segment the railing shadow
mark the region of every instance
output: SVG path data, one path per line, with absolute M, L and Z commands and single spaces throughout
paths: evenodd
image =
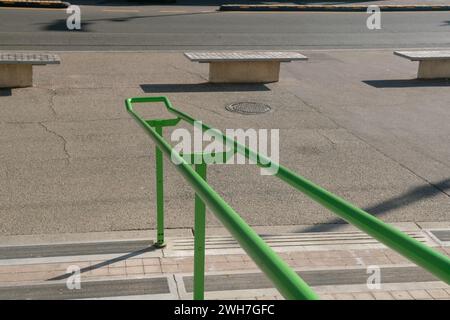
M 375 216 L 379 216 L 385 214 L 390 211 L 400 207 L 406 206 L 423 199 L 430 198 L 438 194 L 447 193 L 446 191 L 450 191 L 450 179 L 444 179 L 437 183 L 431 185 L 429 184 L 417 187 L 404 194 L 363 209 L 365 211 Z M 319 224 L 297 231 L 300 232 L 325 232 L 334 230 L 345 225 L 349 225 L 342 219 L 336 218 L 329 221 L 325 224 Z
M 145 253 L 150 252 L 161 249 L 159 248 L 158 248 L 154 245 L 147 247 L 112 259 L 106 260 L 97 264 L 87 267 L 82 268 L 80 269 L 80 273 L 84 273 L 90 271 L 101 268 L 108 265 L 129 259 L 130 258 L 138 256 Z M 46 280 L 49 281 L 63 280 L 72 276 L 74 274 L 70 273 L 66 273 Z

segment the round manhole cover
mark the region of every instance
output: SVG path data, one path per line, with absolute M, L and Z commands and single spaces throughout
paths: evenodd
M 270 111 L 271 109 L 272 108 L 268 105 L 263 103 L 249 102 L 236 102 L 238 103 L 233 103 L 225 107 L 227 111 L 243 114 L 249 115 L 265 113 Z

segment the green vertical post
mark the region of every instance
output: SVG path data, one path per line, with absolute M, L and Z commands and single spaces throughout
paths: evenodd
M 158 247 L 165 247 L 164 236 L 164 201 L 163 178 L 163 155 L 161 151 L 157 145 L 155 148 L 156 162 L 156 186 L 157 208 L 157 240 L 155 246 Z M 158 135 L 162 136 L 162 126 L 156 126 L 155 129 Z
M 204 281 L 205 259 L 205 239 L 206 209 L 205 204 L 197 194 L 195 196 L 195 210 L 194 239 L 194 287 L 193 296 L 194 300 L 204 300 Z M 206 181 L 206 173 L 207 165 L 202 160 L 202 164 L 195 164 L 195 171 L 199 174 L 202 179 Z

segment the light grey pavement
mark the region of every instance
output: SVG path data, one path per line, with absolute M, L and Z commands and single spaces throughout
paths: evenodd
M 215 6 L 188 5 L 166 6 L 127 6 L 102 4 L 89 5 L 81 1 L 73 3 L 81 5 L 82 31 L 67 31 L 66 21 L 68 16 L 64 10 L 24 9 L 0 8 L 0 49 L 27 50 L 137 50 L 234 49 L 265 49 L 269 50 L 292 49 L 342 48 L 449 47 L 450 32 L 448 12 L 382 12 L 381 30 L 369 30 L 366 26 L 366 21 L 369 16 L 366 12 L 331 13 L 325 12 L 217 12 Z
M 0 234 L 34 234 L 148 229 L 155 226 L 154 147 L 150 140 L 125 112 L 124 99 L 133 96 L 167 95 L 177 108 L 217 128 L 279 128 L 281 140 L 281 163 L 387 221 L 448 221 L 450 209 L 450 146 L 450 119 L 448 82 L 414 82 L 416 64 L 394 56 L 392 50 L 328 51 L 307 51 L 300 51 L 311 59 L 306 62 L 293 62 L 282 66 L 280 82 L 266 85 L 206 85 L 207 65 L 189 62 L 180 52 L 91 53 L 61 53 L 62 65 L 35 68 L 35 88 L 0 90 L 1 121 L 0 126 Z M 209 183 L 252 225 L 287 225 L 337 222 L 329 212 L 274 178 L 259 175 L 259 169 L 246 165 L 211 166 L 208 171 Z M 173 167 L 166 164 L 166 220 L 168 228 L 191 227 L 193 223 L 193 193 Z M 224 109 L 225 105 L 239 101 L 253 101 L 268 103 L 274 110 L 264 115 L 247 116 L 231 113 Z M 152 107 L 150 116 L 165 115 Z M 209 225 L 217 225 L 217 221 L 208 214 Z

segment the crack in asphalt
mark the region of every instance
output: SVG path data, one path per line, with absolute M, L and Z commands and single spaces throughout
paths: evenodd
M 46 132 L 50 133 L 50 134 L 54 135 L 61 140 L 62 140 L 63 144 L 63 150 L 66 156 L 66 158 L 64 159 L 66 159 L 69 165 L 71 161 L 71 157 L 67 149 L 67 140 L 60 134 L 55 131 L 48 128 L 44 123 L 45 122 L 38 122 L 38 124 L 42 126 Z
M 181 68 L 173 64 L 170 64 L 169 66 L 174 69 L 178 71 L 181 71 L 186 73 L 200 78 L 205 81 L 208 81 L 208 79 L 203 76 L 199 73 L 187 70 L 183 68 Z
M 51 92 L 49 102 L 49 107 L 51 111 L 54 116 L 57 116 L 57 113 L 55 109 L 54 102 L 54 98 L 57 96 L 56 89 L 49 88 L 51 89 L 47 89 Z

